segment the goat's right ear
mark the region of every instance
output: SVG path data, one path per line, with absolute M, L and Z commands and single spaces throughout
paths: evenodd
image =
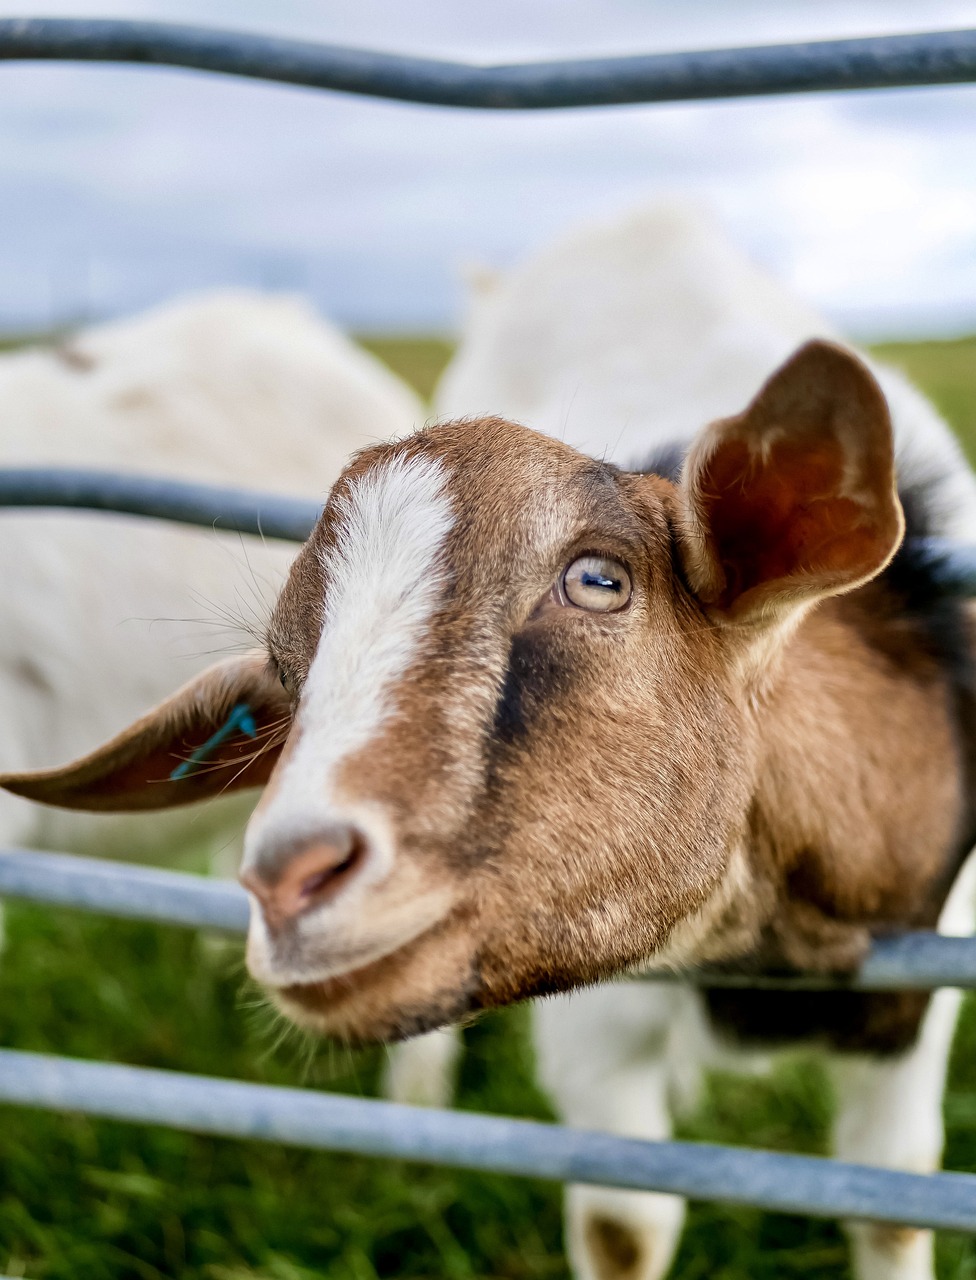
M 896 490 L 892 430 L 886 401 L 871 372 L 854 354 L 829 342 L 811 341 L 775 372 L 742 415 L 713 423 L 697 438 L 686 460 L 680 488 L 683 507 L 681 551 L 688 582 L 704 605 L 719 618 L 766 626 L 816 599 L 855 588 L 881 571 L 897 549 L 905 526 Z
M 180 805 L 267 783 L 288 731 L 291 715 L 290 700 L 269 669 L 265 657 L 248 656 L 219 663 L 202 673 L 114 738 L 85 757 L 62 767 L 40 771 L 0 775 L 0 786 L 16 795 L 47 804 L 70 809 L 103 812 L 154 810 Z

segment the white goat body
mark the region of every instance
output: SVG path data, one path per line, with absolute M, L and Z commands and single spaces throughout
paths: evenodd
M 702 211 L 677 203 L 653 206 L 615 221 L 583 227 L 498 281 L 488 282 L 473 296 L 459 347 L 435 394 L 435 409 L 441 417 L 495 413 L 529 424 L 595 457 L 632 467 L 661 445 L 688 442 L 704 424 L 744 408 L 764 380 L 803 342 L 813 337 L 837 338 L 834 328 L 746 258 Z M 869 359 L 891 407 L 901 469 L 936 475 L 944 487 L 945 536 L 976 539 L 976 484 L 953 435 L 929 403 L 900 373 Z
M 184 300 L 137 317 L 86 329 L 61 347 L 24 349 L 0 357 L 0 465 L 69 465 L 139 472 L 323 498 L 353 450 L 414 429 L 425 416 L 419 401 L 392 373 L 295 299 L 227 291 Z M 0 510 L 0 572 L 5 598 L 0 644 L 0 769 L 21 769 L 74 755 L 106 737 L 213 660 L 235 625 L 213 627 L 215 613 L 262 618 L 294 553 L 293 547 L 125 517 Z M 46 810 L 1 793 L 0 841 L 56 848 L 166 858 L 176 840 L 237 845 L 247 806 L 236 800 L 143 821 Z

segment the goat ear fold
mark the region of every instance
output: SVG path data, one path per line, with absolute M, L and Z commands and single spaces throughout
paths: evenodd
M 86 756 L 63 767 L 34 772 L 0 775 L 0 786 L 19 796 L 67 809 L 108 812 L 164 809 L 267 783 L 281 749 L 291 715 L 288 697 L 269 671 L 265 658 L 250 656 L 219 663 L 197 677 L 107 743 Z
M 884 395 L 867 367 L 854 354 L 823 340 L 804 345 L 767 382 L 743 414 L 713 423 L 694 441 L 680 482 L 683 511 L 681 549 L 686 574 L 694 591 L 710 610 L 736 620 L 775 620 L 799 604 L 856 587 L 877 574 L 892 557 L 903 535 L 904 521 L 896 490 L 891 423 Z

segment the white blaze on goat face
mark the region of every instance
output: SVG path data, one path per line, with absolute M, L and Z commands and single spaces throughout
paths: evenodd
M 436 458 L 399 455 L 357 477 L 334 499 L 333 536 L 318 555 L 322 598 L 322 630 L 297 710 L 292 747 L 247 832 L 244 871 L 272 862 L 280 853 L 314 841 L 337 823 L 353 823 L 369 837 L 369 856 L 349 893 L 357 900 L 389 874 L 395 854 L 393 833 L 384 806 L 356 800 L 340 782 L 344 764 L 380 733 L 396 709 L 397 685 L 416 660 L 426 628 L 445 594 L 443 543 L 453 523 L 444 467 Z M 319 964 L 308 944 L 324 921 L 303 919 L 295 931 L 305 939 L 301 977 L 324 977 L 350 962 L 367 963 L 388 948 L 391 934 L 403 943 L 444 909 L 441 894 L 427 894 L 424 903 L 387 915 L 382 945 L 372 941 L 367 930 L 348 927 L 348 902 L 344 902 L 345 922 L 330 927 L 330 957 Z M 276 984 L 297 980 L 291 945 L 284 960 L 277 957 L 260 912 L 256 910 L 250 949 L 251 965 Z M 335 915 L 327 903 L 316 914 Z
M 273 794 L 248 833 L 247 858 L 254 858 L 265 842 L 292 840 L 321 820 L 332 818 L 345 801 L 337 777 L 342 762 L 374 738 L 393 710 L 395 686 L 414 662 L 425 629 L 445 592 L 442 547 L 452 524 L 451 503 L 445 489 L 444 466 L 435 458 L 397 456 L 354 480 L 337 501 L 335 536 L 320 554 L 324 611 L 321 637 L 305 682 L 297 717 L 296 743 L 277 779 Z

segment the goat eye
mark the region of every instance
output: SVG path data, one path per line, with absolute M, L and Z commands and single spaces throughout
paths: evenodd
M 632 588 L 629 574 L 622 564 L 610 558 L 588 555 L 577 559 L 564 571 L 560 584 L 563 602 L 594 612 L 609 612 L 621 609 L 629 602 Z

